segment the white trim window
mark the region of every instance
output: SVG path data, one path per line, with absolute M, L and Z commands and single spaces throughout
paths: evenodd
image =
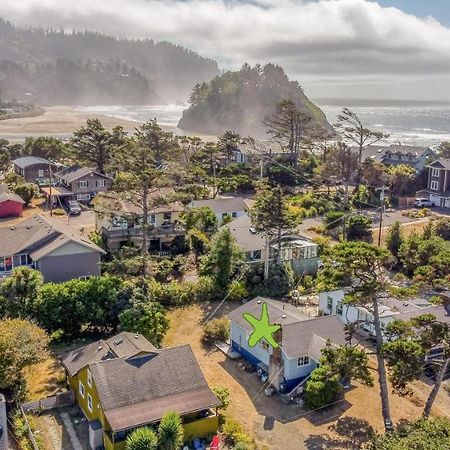
M 430 180 L 430 189 L 432 190 L 436 190 L 437 192 L 439 184 L 437 181 L 432 180 L 431 182 Z
M 97 180 L 96 181 L 96 186 L 99 187 L 105 187 L 105 180 L 103 179 L 99 179 Z
M 80 180 L 78 183 L 78 187 L 81 188 L 85 188 L 89 185 L 88 184 L 87 180 Z
M 87 406 L 89 411 L 92 412 L 93 410 L 93 405 L 92 398 L 90 394 L 88 394 L 87 397 Z
M 83 383 L 79 380 L 79 392 L 80 394 L 84 399 L 85 395 L 85 387 Z
M 43 178 L 44 176 L 44 170 L 40 169 L 38 171 L 38 178 Z
M 86 201 L 90 200 L 90 194 L 88 193 L 86 194 L 77 194 L 77 200 L 80 201 Z
M 434 177 L 439 177 L 439 171 L 440 173 L 439 169 L 435 168 L 432 168 L 431 172 L 431 176 Z
M 341 315 L 342 317 L 343 309 L 343 305 L 342 301 L 338 301 L 336 305 L 336 314 Z
M 92 374 L 90 370 L 91 369 L 87 369 L 87 383 L 89 387 L 92 387 Z
M 310 356 L 303 356 L 298 358 L 297 363 L 298 367 L 303 366 L 309 365 L 310 362 L 309 357 Z
M 327 310 L 331 312 L 332 312 L 333 306 L 333 298 L 330 296 L 328 296 L 327 299 Z

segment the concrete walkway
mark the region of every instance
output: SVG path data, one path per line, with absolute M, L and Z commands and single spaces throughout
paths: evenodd
M 70 439 L 72 445 L 74 450 L 84 450 L 84 448 L 78 438 L 68 413 L 64 412 L 60 414 L 60 415 Z

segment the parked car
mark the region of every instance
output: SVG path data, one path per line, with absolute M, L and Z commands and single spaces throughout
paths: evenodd
M 416 198 L 413 205 L 415 206 L 413 207 L 421 208 L 434 207 L 435 205 L 435 203 L 430 200 L 426 198 Z
M 82 210 L 78 202 L 74 200 L 70 200 L 69 202 L 68 200 L 68 210 L 70 215 L 80 215 L 82 211 Z

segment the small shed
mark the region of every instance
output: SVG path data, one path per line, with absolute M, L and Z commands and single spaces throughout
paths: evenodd
M 22 215 L 23 208 L 24 202 L 21 197 L 15 194 L 8 192 L 0 193 L 0 218 L 13 217 L 18 217 Z

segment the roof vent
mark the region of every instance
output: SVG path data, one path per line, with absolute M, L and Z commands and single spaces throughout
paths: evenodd
M 138 333 L 137 335 L 136 333 L 134 336 L 135 339 L 138 339 L 139 337 Z
M 281 317 L 283 318 L 281 319 L 286 319 L 287 317 L 286 313 L 285 315 L 284 313 Z
M 121 344 L 122 342 L 123 344 L 123 338 L 117 338 L 119 339 L 115 339 L 113 342 L 113 344 L 117 346 Z
M 249 228 L 250 233 L 253 234 L 257 234 L 257 233 L 256 229 L 252 227 L 253 228 Z
M 31 229 L 31 227 L 32 226 L 28 225 L 27 224 L 26 229 Z
M 102 350 L 102 346 L 100 344 L 97 348 L 98 351 Z
M 11 225 L 10 230 L 14 231 L 12 230 L 15 230 L 15 228 L 16 227 L 12 226 Z
M 403 304 L 403 306 L 408 306 L 409 303 L 406 301 L 404 301 Z
M 262 303 L 261 300 L 257 300 L 257 304 L 261 304 Z

